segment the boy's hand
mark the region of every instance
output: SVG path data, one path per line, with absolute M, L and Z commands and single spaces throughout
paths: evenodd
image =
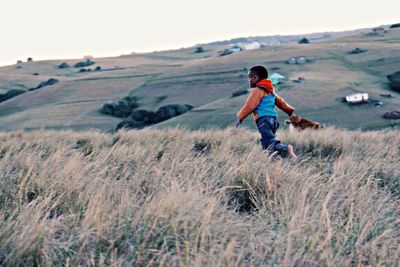
M 237 119 L 235 126 L 236 128 L 240 127 L 240 126 L 242 122 L 240 119 Z
M 293 114 L 289 116 L 289 120 L 293 123 L 298 123 L 300 120 L 301 119 L 299 115 L 298 117 L 298 115 L 293 113 Z

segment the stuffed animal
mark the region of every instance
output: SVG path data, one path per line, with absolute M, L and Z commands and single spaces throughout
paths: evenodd
M 314 129 L 318 129 L 322 128 L 321 124 L 318 122 L 312 121 L 301 117 L 297 115 L 294 115 L 290 117 L 290 120 L 286 120 L 284 124 L 289 125 L 289 129 L 290 131 L 295 130 L 303 130 L 309 128 Z

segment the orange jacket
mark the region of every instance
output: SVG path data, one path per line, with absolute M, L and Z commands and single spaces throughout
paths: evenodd
M 247 99 L 245 104 L 235 116 L 241 121 L 245 119 L 250 113 L 253 113 L 253 117 L 255 121 L 258 119 L 258 115 L 255 110 L 259 104 L 263 97 L 271 94 L 275 94 L 275 105 L 286 113 L 290 116 L 294 112 L 295 108 L 285 102 L 285 100 L 275 93 L 275 90 L 271 81 L 266 79 L 256 83 L 256 87 L 251 90 L 250 94 Z M 261 86 L 267 89 L 269 93 L 262 89 L 257 87 L 257 86 Z

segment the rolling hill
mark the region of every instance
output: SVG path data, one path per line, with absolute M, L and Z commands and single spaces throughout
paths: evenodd
M 0 68 L 0 93 L 13 89 L 26 90 L 27 92 L 0 103 L 0 130 L 33 129 L 64 129 L 85 130 L 93 128 L 106 131 L 113 130 L 122 119 L 101 114 L 99 111 L 104 103 L 130 95 L 139 97 L 140 108 L 154 111 L 161 106 L 169 104 L 184 104 L 193 105 L 194 109 L 184 114 L 155 125 L 161 127 L 180 125 L 192 129 L 229 126 L 234 122 L 236 113 L 246 99 L 246 95 L 231 98 L 232 91 L 247 89 L 247 69 L 252 66 L 261 64 L 267 66 L 270 72 L 278 72 L 287 77 L 287 81 L 280 85 L 277 92 L 296 108 L 299 115 L 330 125 L 350 129 L 378 129 L 399 125 L 399 120 L 386 120 L 382 118 L 384 112 L 400 109 L 400 94 L 390 91 L 386 76 L 400 70 L 400 29 L 390 29 L 387 33 L 374 36 L 355 31 L 325 39 L 314 40 L 304 45 L 289 41 L 280 45 L 264 46 L 259 49 L 242 51 L 225 56 L 219 56 L 218 52 L 229 47 L 225 44 L 202 45 L 205 51 L 201 53 L 195 53 L 195 47 L 150 53 L 125 55 L 109 58 L 94 58 L 95 65 L 90 66 L 92 71 L 81 72 L 72 66 L 80 60 L 53 60 L 28 62 Z M 373 103 L 353 107 L 341 101 L 349 93 L 368 92 Z M 32 91 L 28 90 L 51 78 L 55 78 L 60 81 L 54 85 Z M 307 60 L 306 64 L 299 65 L 286 64 L 289 57 L 304 56 Z M 348 54 L 356 47 L 367 49 L 366 53 Z M 59 69 L 58 65 L 64 62 L 70 64 L 69 68 Z M 250 118 L 246 122 L 247 127 L 254 127 Z M 380 94 L 391 94 L 393 98 L 384 98 Z M 379 101 L 384 103 L 378 108 L 373 104 Z M 299 77 L 305 78 L 300 83 L 296 81 Z M 100 65 L 101 70 L 93 71 Z M 280 120 L 286 119 L 282 114 Z

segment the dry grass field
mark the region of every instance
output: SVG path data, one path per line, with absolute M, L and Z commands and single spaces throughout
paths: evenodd
M 361 132 L 326 128 L 320 131 L 306 131 L 299 133 L 277 132 L 282 141 L 292 143 L 300 157 L 294 161 L 270 157 L 262 152 L 257 143 L 259 134 L 243 129 L 208 130 L 191 132 L 178 128 L 160 130 L 148 129 L 109 134 L 93 131 L 13 131 L 0 133 L 0 265 L 9 266 L 261 266 L 398 266 L 400 258 L 400 165 L 400 135 L 398 130 Z

